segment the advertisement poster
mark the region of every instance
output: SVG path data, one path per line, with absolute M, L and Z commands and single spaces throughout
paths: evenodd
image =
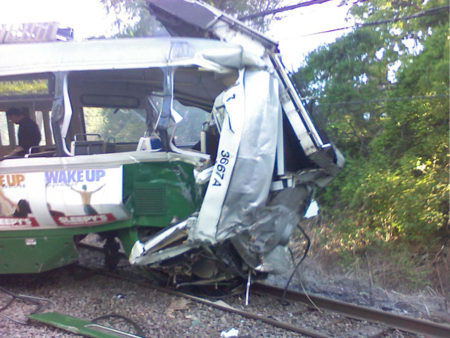
M 27 194 L 25 186 L 25 174 L 12 174 L 10 175 L 0 175 L 0 229 L 9 228 L 24 228 L 35 227 L 39 225 L 31 212 L 29 203 L 26 198 Z
M 122 204 L 122 166 L 114 168 L 66 170 L 19 174 L 0 175 L 0 230 L 10 229 L 14 230 L 32 228 L 43 228 L 93 226 L 129 218 L 126 210 Z

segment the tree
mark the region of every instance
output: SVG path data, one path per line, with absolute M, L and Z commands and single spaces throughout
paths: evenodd
M 309 55 L 305 62 L 307 66 L 302 68 L 293 76 L 304 95 L 314 98 L 309 101 L 309 109 L 322 129 L 327 130 L 330 135 L 348 155 L 366 157 L 370 154 L 369 145 L 372 138 L 377 134 L 379 127 L 374 121 L 383 114 L 383 103 L 370 102 L 377 97 L 383 97 L 393 85 L 386 80 L 388 62 L 379 56 L 378 51 L 383 47 L 382 41 L 377 33 L 370 29 L 361 29 L 340 39 L 336 43 L 320 47 Z M 355 102 L 359 104 L 351 104 Z
M 327 216 L 344 241 L 365 245 L 372 243 L 383 245 L 387 242 L 432 243 L 447 237 L 449 189 L 448 183 L 449 91 L 448 79 L 449 69 L 448 8 L 405 21 L 395 21 L 396 18 L 406 17 L 444 6 L 445 2 L 435 0 L 424 2 L 414 0 L 406 2 L 376 0 L 354 4 L 350 13 L 362 24 L 384 21 L 388 22 L 358 29 L 339 39 L 333 44 L 321 47 L 309 55 L 304 65 L 294 77 L 300 90 L 310 98 L 308 103 L 313 116 L 347 156 L 347 167 L 319 198 Z
M 145 0 L 101 0 L 109 14 L 111 12 L 116 13 L 116 19 L 115 24 L 119 32 L 116 37 L 139 37 L 163 34 L 164 30 L 158 22 L 152 17 L 147 9 Z M 205 2 L 235 17 L 239 16 L 252 14 L 276 8 L 281 4 L 282 0 L 205 0 Z M 265 31 L 273 18 L 273 16 L 254 19 L 248 22 L 252 27 Z
M 270 10 L 272 10 L 279 7 L 283 0 L 208 0 L 204 2 L 206 2 L 222 11 L 235 17 L 241 16 L 245 16 Z M 266 31 L 270 23 L 274 16 L 268 16 L 266 17 L 262 17 L 247 21 L 246 23 L 254 28 L 262 31 Z
M 162 26 L 150 15 L 149 11 L 145 8 L 146 2 L 145 0 L 101 0 L 105 7 L 108 13 L 114 12 L 115 16 L 115 25 L 118 30 L 118 32 L 115 37 L 119 38 L 124 37 L 143 37 L 155 35 L 162 35 L 167 34 Z

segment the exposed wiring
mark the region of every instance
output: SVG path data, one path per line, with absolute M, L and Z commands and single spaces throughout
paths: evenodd
M 306 296 L 314 307 L 320 312 L 322 312 L 322 311 L 313 301 L 309 296 L 307 292 L 304 287 L 303 283 L 302 282 L 300 278 L 299 280 L 300 284 L 302 287 L 302 289 Z
M 0 291 L 12 297 L 5 305 L 0 308 L 0 312 L 1 312 L 9 308 L 16 299 L 19 299 L 26 302 L 32 303 L 37 306 L 34 311 L 29 314 L 35 314 L 45 307 L 41 302 L 46 302 L 53 305 L 53 302 L 47 299 L 35 297 L 16 294 L 0 286 Z M 0 313 L 0 317 L 7 319 L 19 324 L 24 325 L 28 325 L 28 322 L 23 322 L 10 317 L 1 313 Z
M 309 251 L 311 243 L 310 238 L 299 224 L 297 224 L 297 226 L 305 237 L 307 241 L 307 245 L 305 249 L 304 254 L 299 263 L 295 266 L 294 270 L 291 275 L 287 282 L 282 295 L 281 301 L 282 305 L 287 305 L 287 301 L 286 303 L 285 300 L 286 293 L 294 275 L 297 271 L 299 267 L 302 263 L 306 257 Z
M 145 333 L 143 330 L 137 323 L 130 319 L 121 315 L 113 314 L 110 314 L 102 316 L 92 319 L 91 321 L 98 324 L 99 321 L 111 318 L 116 318 L 120 319 L 129 324 L 134 328 L 136 335 L 143 337 L 145 337 Z
M 303 291 L 310 302 L 319 312 L 323 312 L 320 309 L 313 301 L 309 296 L 303 285 L 301 277 L 297 269 L 295 272 L 296 274 Z M 291 248 L 289 248 L 289 250 L 292 262 L 295 267 L 295 260 L 293 252 Z

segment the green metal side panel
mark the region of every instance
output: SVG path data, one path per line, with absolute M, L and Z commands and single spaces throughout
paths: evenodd
M 32 236 L 33 237 L 0 238 L 0 273 L 7 274 L 34 273 L 38 273 L 57 268 L 76 262 L 79 256 L 74 244 L 71 236 L 38 237 Z
M 85 227 L 60 227 L 52 229 L 35 229 L 11 231 L 0 231 L 0 274 L 37 273 L 61 267 L 77 261 L 79 256 L 73 242 L 73 237 L 93 233 L 101 233 L 114 232 L 121 240 L 128 255 L 135 242 L 139 239 L 140 229 L 151 227 L 163 228 L 169 226 L 174 222 L 185 219 L 195 212 L 199 210 L 205 193 L 206 184 L 201 186 L 196 184 L 193 172 L 195 165 L 179 161 L 159 162 L 137 163 L 123 166 L 123 200 L 131 216 L 131 220 L 119 221 L 97 226 Z
M 79 255 L 73 240 L 74 236 L 100 232 L 117 231 L 124 234 L 125 244 L 128 251 L 137 239 L 137 235 L 135 231 L 131 226 L 131 221 L 121 221 L 94 227 L 83 227 L 63 228 L 44 230 L 6 231 L 0 232 L 0 274 L 38 273 L 68 265 L 78 261 Z
M 133 224 L 139 226 L 162 227 L 169 226 L 174 219 L 182 220 L 199 210 L 204 196 L 204 187 L 197 185 L 193 173 L 194 165 L 180 161 L 175 161 L 171 162 L 160 162 L 138 163 L 124 166 L 124 200 L 128 209 L 133 216 Z
M 100 325 L 74 317 L 61 314 L 57 312 L 53 312 L 51 313 L 41 313 L 29 315 L 29 318 L 40 322 L 46 324 L 80 335 L 96 338 L 115 338 L 119 337 L 124 338 L 143 338 L 143 337 L 128 333 L 116 330 Z

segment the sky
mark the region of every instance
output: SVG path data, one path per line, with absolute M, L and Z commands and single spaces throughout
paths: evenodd
M 344 34 L 346 30 L 323 34 L 314 35 L 306 37 L 302 36 L 336 28 L 351 26 L 353 21 L 346 22 L 346 15 L 350 7 L 348 6 L 339 6 L 341 0 L 334 0 L 318 5 L 300 8 L 290 11 L 284 13 L 281 20 L 274 20 L 267 35 L 277 41 L 279 41 L 279 47 L 282 54 L 285 65 L 292 69 L 297 69 L 301 64 L 307 54 L 321 45 L 334 42 L 336 39 Z
M 23 23 L 52 22 L 59 22 L 61 27 L 70 27 L 74 29 L 76 39 L 81 40 L 92 36 L 109 35 L 113 22 L 113 17 L 107 15 L 103 5 L 97 0 L 4 0 L 0 0 L 0 24 Z
M 108 36 L 114 33 L 113 23 L 115 18 L 108 14 L 99 0 L 0 0 L 0 24 L 47 22 L 59 22 L 61 27 L 70 27 L 74 29 L 75 40 L 82 40 L 94 36 Z M 284 62 L 290 69 L 297 69 L 301 64 L 307 54 L 322 44 L 333 42 L 338 37 L 342 35 L 344 31 L 305 37 L 300 36 L 317 32 L 351 25 L 345 19 L 348 10 L 348 6 L 339 7 L 340 0 L 335 0 L 326 3 L 297 9 L 278 14 L 281 20 L 274 20 L 267 35 L 280 43 L 280 47 Z M 297 3 L 293 0 L 286 0 L 286 5 Z

